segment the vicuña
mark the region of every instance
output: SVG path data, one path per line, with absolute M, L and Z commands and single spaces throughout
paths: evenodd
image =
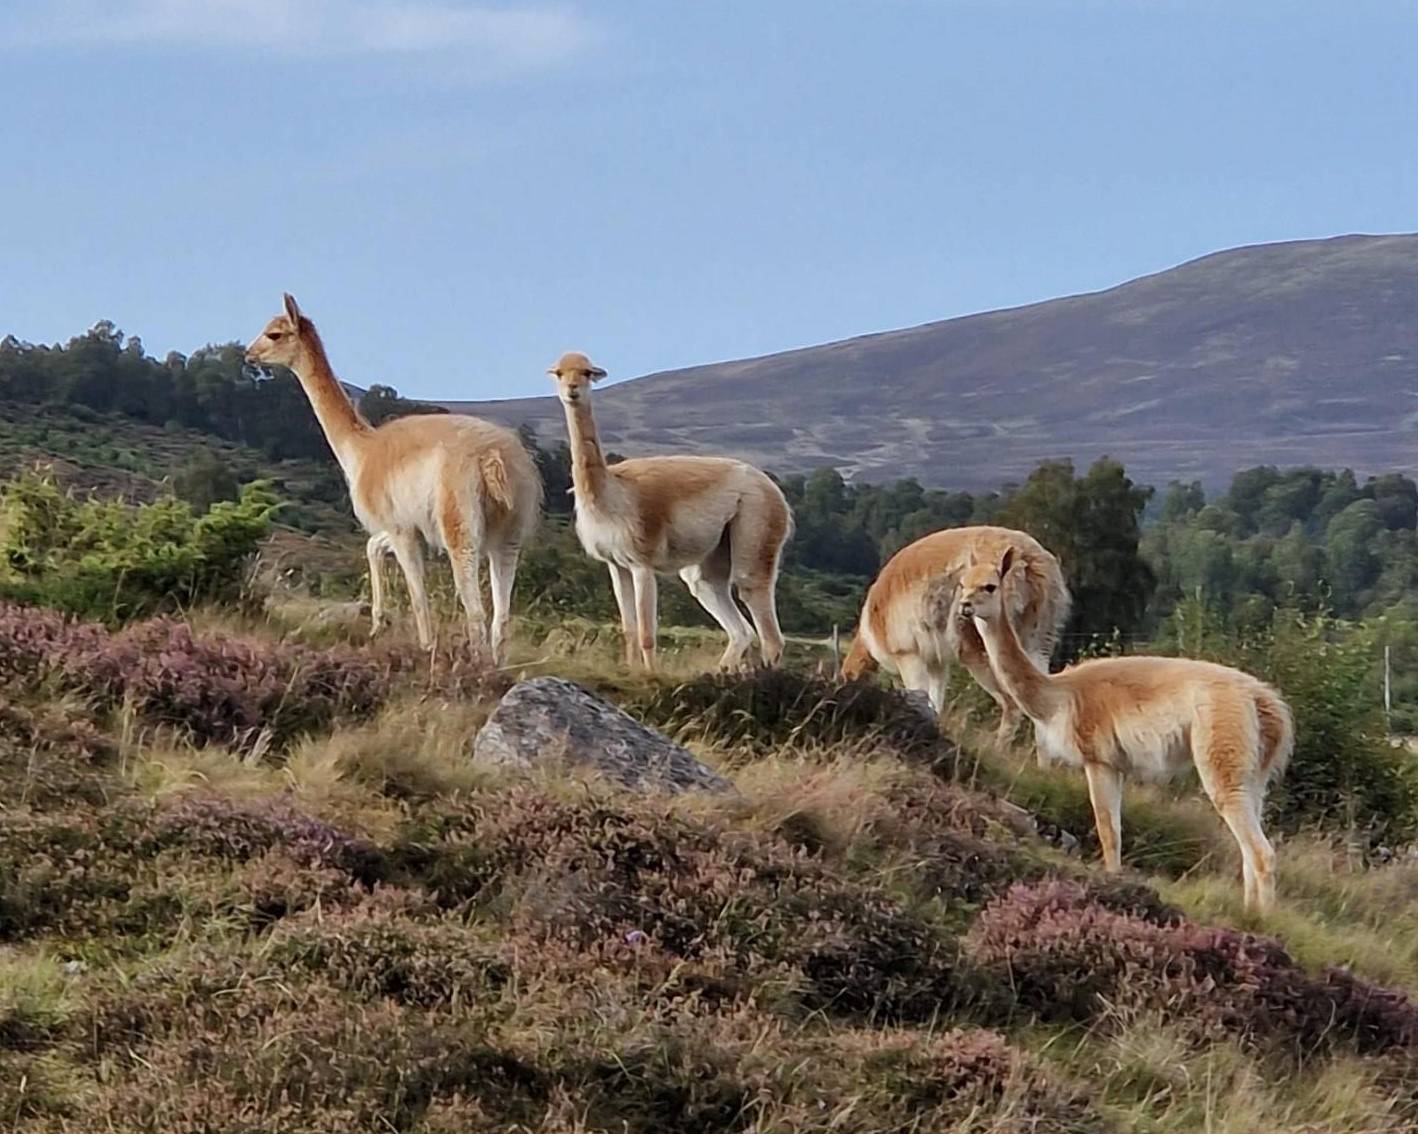
M 384 550 L 392 550 L 407 581 L 420 644 L 427 649 L 434 643 L 424 576 L 423 542 L 448 554 L 472 643 L 483 648 L 489 643 L 480 582 L 481 558 L 488 560 L 492 597 L 491 653 L 497 661 L 504 657 L 513 586 L 521 548 L 534 530 L 540 511 L 542 485 L 533 461 L 515 434 L 489 422 L 462 415 L 417 415 L 395 419 L 374 428 L 363 418 L 334 374 L 315 326 L 287 293 L 283 313 L 273 318 L 245 352 L 248 363 L 291 368 L 302 386 L 345 477 L 356 516 L 370 535 L 366 550 L 371 576 L 371 604 L 375 633 L 380 629 L 385 608 L 380 566 Z
M 757 630 L 762 661 L 770 666 L 780 659 L 783 643 L 775 608 L 775 590 L 783 547 L 793 528 L 791 511 L 780 489 L 765 473 L 741 461 L 726 458 L 685 456 L 638 458 L 608 466 L 600 448 L 591 409 L 591 384 L 607 373 L 578 351 L 564 354 L 551 369 L 565 413 L 571 445 L 576 531 L 586 553 L 608 565 L 624 632 L 627 663 L 655 667 L 657 631 L 657 571 L 677 571 L 694 596 L 730 637 L 719 665 L 730 669 L 742 665 Z M 735 601 L 734 588 L 753 619 L 752 629 Z
M 1070 613 L 1070 597 L 1058 560 L 1027 533 L 999 527 L 976 526 L 942 530 L 922 538 L 897 552 L 879 573 L 864 602 L 853 644 L 843 664 L 843 676 L 851 680 L 881 665 L 899 676 L 906 689 L 925 692 L 938 715 L 944 708 L 952 662 L 959 660 L 1001 708 L 998 738 L 1007 740 L 1019 726 L 1020 710 L 994 677 L 983 643 L 970 620 L 959 617 L 960 579 L 973 559 L 997 564 L 1006 549 L 1014 550 L 1017 566 L 1005 582 L 1003 594 L 1025 652 L 1045 671 L 1059 634 Z
M 1206 793 L 1236 839 L 1242 854 L 1245 906 L 1264 912 L 1273 905 L 1275 853 L 1263 830 L 1261 818 L 1267 784 L 1285 768 L 1294 746 L 1291 710 L 1273 687 L 1237 669 L 1198 660 L 1144 656 L 1106 658 L 1083 662 L 1052 676 L 1042 670 L 1021 646 L 1003 601 L 1005 581 L 1018 566 L 1012 548 L 996 562 L 971 565 L 961 580 L 961 614 L 973 618 L 1001 686 L 1034 722 L 1040 752 L 1084 769 L 1106 868 L 1120 871 L 1120 814 L 1123 777 L 1166 778 L 1193 762 Z

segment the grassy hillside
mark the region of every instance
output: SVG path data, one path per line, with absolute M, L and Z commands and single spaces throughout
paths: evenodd
M 1261 464 L 1351 467 L 1362 473 L 1418 468 L 1410 400 L 1418 385 L 1418 235 L 1395 235 L 1281 243 L 1227 250 L 1103 291 L 764 356 L 656 374 L 607 388 L 597 395 L 597 420 L 607 444 L 629 456 L 665 452 L 729 452 L 785 472 L 805 472 L 825 464 L 874 483 L 914 475 L 925 485 L 977 491 L 1020 479 L 1044 459 L 1070 458 L 1082 466 L 1105 454 L 1123 462 L 1142 484 L 1197 479 L 1218 487 L 1240 468 Z M 562 435 L 562 414 L 554 399 L 448 404 L 515 424 L 532 423 L 544 438 Z M 615 374 L 615 359 L 602 357 L 591 353 Z
M 102 414 L 77 404 L 51 405 L 0 401 L 0 465 L 10 474 L 26 466 L 51 466 L 60 480 L 81 491 L 147 502 L 172 489 L 173 481 L 197 461 L 214 459 L 229 469 L 236 481 L 269 480 L 289 505 L 281 516 L 285 527 L 336 534 L 349 531 L 353 524 L 342 479 L 334 465 L 310 460 L 274 460 L 254 449 L 224 441 L 208 433 L 176 425 L 157 427 L 120 414 Z
M 406 644 L 348 645 L 338 625 L 319 628 L 320 647 L 278 612 L 256 625 L 219 610 L 108 635 L 11 608 L 0 622 L 0 1116 L 20 1131 L 740 1131 L 1381 1131 L 1410 1129 L 1418 1117 L 1410 1060 L 1418 1009 L 1372 984 L 1418 989 L 1410 859 L 1371 869 L 1312 837 L 1282 844 L 1281 910 L 1264 926 L 1242 921 L 1230 840 L 1190 791 L 1133 793 L 1125 808 L 1131 876 L 1117 882 L 1096 874 L 1081 782 L 982 746 L 963 715 L 942 739 L 895 695 L 837 690 L 801 675 L 696 679 L 714 647 L 669 650 L 669 675 L 654 681 L 620 672 L 610 644 L 562 630 L 519 640 L 514 670 L 492 675 L 445 656 L 431 668 Z M 500 691 L 518 672 L 574 675 L 681 738 L 739 785 L 739 797 L 671 801 L 627 796 L 558 772 L 524 779 L 471 764 L 468 742 Z M 1084 858 L 1067 855 L 1022 824 L 1009 796 L 1084 838 Z M 1283 947 L 1228 927 L 1280 934 Z

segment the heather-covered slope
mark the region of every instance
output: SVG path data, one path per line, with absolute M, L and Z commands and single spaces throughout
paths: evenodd
M 6 1129 L 47 1134 L 246 1131 L 790 1134 L 944 1130 L 974 1134 L 1305 1130 L 1323 1134 L 1409 1130 L 1418 1113 L 1411 1078 L 1418 1011 L 1399 990 L 1418 986 L 1411 863 L 1367 870 L 1320 843 L 1295 839 L 1282 848 L 1282 906 L 1271 925 L 1289 944 L 1206 922 L 1236 917 L 1234 869 L 1215 818 L 1182 796 L 1129 797 L 1129 863 L 1168 862 L 1152 879 L 1104 880 L 1087 861 L 1063 854 L 999 797 L 1016 792 L 1050 822 L 1087 812 L 1077 777 L 1020 768 L 1023 753 L 980 759 L 941 736 L 897 695 L 868 686 L 844 690 L 795 674 L 691 679 L 703 657 L 669 655 L 670 680 L 626 678 L 604 650 L 524 641 L 519 655 L 596 685 L 733 776 L 740 793 L 669 801 L 551 775 L 525 779 L 471 763 L 467 742 L 507 679 L 442 660 L 416 680 L 400 647 L 282 643 L 279 622 L 220 633 L 159 621 L 112 635 L 38 611 L 0 608 L 0 1100 Z

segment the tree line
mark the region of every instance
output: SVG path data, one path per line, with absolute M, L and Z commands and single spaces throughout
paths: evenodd
M 786 574 L 804 580 L 802 623 L 841 618 L 892 552 L 928 532 L 965 523 L 995 523 L 1028 530 L 1060 556 L 1076 599 L 1067 639 L 1080 645 L 1104 635 L 1127 640 L 1154 633 L 1181 601 L 1201 599 L 1223 619 L 1238 626 L 1263 624 L 1278 606 L 1325 611 L 1344 618 L 1391 616 L 1418 625 L 1418 484 L 1396 472 L 1361 482 L 1348 470 L 1254 468 L 1238 473 L 1227 490 L 1209 499 L 1199 483 L 1173 483 L 1160 493 L 1131 481 L 1122 465 L 1104 458 L 1080 474 L 1067 462 L 1045 462 L 1024 483 L 981 494 L 929 489 L 910 477 L 887 484 L 849 483 L 832 468 L 779 480 L 796 516 L 797 532 L 787 551 Z M 336 483 L 339 473 L 300 386 L 287 371 L 270 374 L 247 367 L 239 344 L 215 345 L 158 360 L 146 354 L 140 341 L 103 322 L 61 346 L 32 345 L 10 337 L 0 340 L 0 400 L 73 406 L 160 426 L 173 422 L 259 451 L 274 460 L 300 458 L 322 463 Z M 545 444 L 525 427 L 522 432 L 543 476 L 552 521 L 571 512 L 570 454 L 565 442 Z M 217 460 L 198 459 L 177 487 L 198 505 L 235 497 L 237 484 Z M 390 385 L 375 385 L 362 395 L 359 408 L 375 424 L 403 414 L 443 410 L 400 397 Z

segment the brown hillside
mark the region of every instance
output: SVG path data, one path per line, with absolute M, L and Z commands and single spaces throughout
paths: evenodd
M 1220 252 L 1108 290 L 756 358 L 654 374 L 608 388 L 597 397 L 598 420 L 609 445 L 629 455 L 657 452 L 727 452 L 788 473 L 830 464 L 874 482 L 912 474 L 931 486 L 985 489 L 1025 476 L 1040 459 L 1069 456 L 1081 464 L 1107 453 L 1120 459 L 1143 481 L 1161 484 L 1178 477 L 1222 482 L 1236 469 L 1262 463 L 1350 466 L 1361 472 L 1418 467 L 1418 235 L 1352 236 L 1249 247 Z M 514 424 L 531 423 L 544 438 L 562 435 L 561 413 L 554 399 L 448 403 L 449 407 Z

